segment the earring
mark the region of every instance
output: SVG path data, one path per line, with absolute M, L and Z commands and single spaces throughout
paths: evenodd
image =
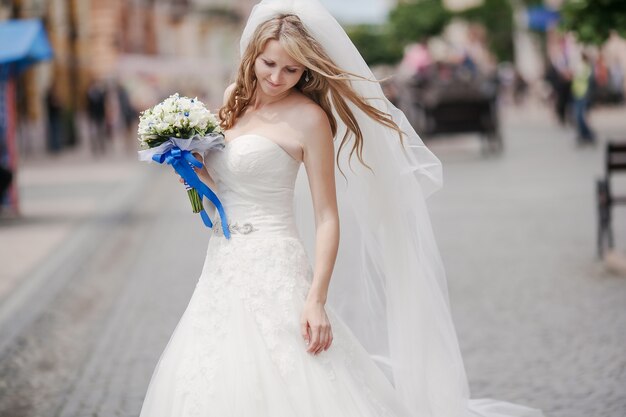
M 309 80 L 309 71 L 307 70 L 305 70 L 305 82 L 308 82 Z

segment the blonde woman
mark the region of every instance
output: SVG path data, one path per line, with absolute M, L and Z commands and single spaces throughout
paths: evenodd
M 228 216 L 231 239 L 226 239 L 218 226 L 214 228 L 202 273 L 188 306 L 156 366 L 140 416 L 299 417 L 383 417 L 542 416 L 538 410 L 494 400 L 470 400 L 462 359 L 449 311 L 444 271 L 433 237 L 424 199 L 441 186 L 441 167 L 437 158 L 428 150 L 402 114 L 385 99 L 380 87 L 341 27 L 316 0 L 264 0 L 254 8 L 241 39 L 241 60 L 234 83 L 226 90 L 220 114 L 225 133 L 226 147 L 203 156 L 207 171 L 198 171 L 203 181 L 218 191 Z

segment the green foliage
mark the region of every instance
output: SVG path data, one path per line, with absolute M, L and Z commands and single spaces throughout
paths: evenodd
M 402 58 L 403 50 L 400 44 L 394 40 L 388 30 L 388 26 L 382 25 L 357 25 L 347 29 L 347 33 L 368 64 L 368 65 L 385 64 L 393 64 L 397 62 Z
M 491 50 L 499 60 L 511 60 L 513 57 L 513 41 L 512 37 L 513 27 L 513 12 L 509 0 L 484 0 L 482 5 L 460 12 L 458 16 L 468 21 L 481 24 L 486 28 L 489 46 Z
M 493 53 L 501 60 L 509 60 L 513 58 L 513 12 L 511 7 L 510 0 L 485 0 L 480 6 L 457 13 L 453 13 L 444 8 L 442 0 L 405 0 L 390 11 L 388 21 L 382 25 L 361 25 L 348 28 L 348 33 L 368 64 L 395 63 L 401 58 L 404 46 L 410 43 L 424 41 L 429 37 L 439 35 L 453 18 L 458 17 L 484 26 L 487 31 L 489 46 Z M 540 0 L 524 0 L 525 3 L 532 4 Z
M 626 0 L 567 0 L 561 9 L 562 17 L 561 28 L 565 30 L 574 32 L 580 42 L 590 44 L 601 44 L 608 38 L 612 30 L 618 31 L 617 33 L 626 38 Z
M 369 65 L 382 64 L 395 64 L 402 58 L 404 46 L 410 43 L 423 40 L 428 37 L 439 34 L 450 20 L 451 15 L 443 6 L 441 0 L 416 0 L 412 2 L 402 3 L 396 6 L 390 13 L 388 21 L 382 25 L 360 25 L 351 27 L 347 29 L 348 34 Z
M 396 6 L 390 13 L 388 22 L 391 28 L 391 32 L 395 40 L 403 45 L 413 42 L 423 41 L 427 37 L 434 36 L 440 34 L 450 20 L 452 15 L 443 6 L 441 0 L 418 0 L 410 2 L 401 3 Z

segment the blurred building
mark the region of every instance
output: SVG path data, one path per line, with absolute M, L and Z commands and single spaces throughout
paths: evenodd
M 61 150 L 88 141 L 89 130 L 85 128 L 84 114 L 87 106 L 87 93 L 93 84 L 98 83 L 108 94 L 107 126 L 114 131 L 121 121 L 116 91 L 121 88 L 127 90 L 130 104 L 138 110 L 154 104 L 158 100 L 174 92 L 200 97 L 213 107 L 218 106 L 224 88 L 231 79 L 238 56 L 238 42 L 242 27 L 256 0 L 10 0 L 0 2 L 0 20 L 31 18 L 38 18 L 43 21 L 55 53 L 55 59 L 50 63 L 36 67 L 22 75 L 17 85 L 19 121 L 19 143 L 22 154 L 28 155 Z M 63 128 L 61 142 L 52 147 L 44 142 L 49 126 L 49 116 L 53 113 L 58 114 Z
M 35 146 L 33 137 L 45 138 L 46 100 L 50 93 L 63 103 L 63 107 L 68 110 L 74 108 L 75 83 L 69 81 L 76 79 L 76 65 L 73 40 L 77 36 L 70 36 L 76 34 L 76 19 L 71 17 L 73 11 L 69 2 L 58 1 L 26 0 L 16 0 L 0 3 L 0 20 L 13 19 L 38 18 L 43 21 L 55 54 L 55 59 L 49 63 L 39 65 L 21 75 L 16 86 L 18 113 L 20 117 L 18 121 L 18 145 L 23 152 L 30 153 Z M 76 137 L 72 130 L 68 129 L 61 146 L 68 146 L 75 143 Z
M 133 81 L 128 83 L 138 107 L 143 108 L 175 91 L 204 98 L 212 106 L 219 105 L 224 88 L 233 77 L 234 66 L 237 61 L 239 52 L 238 43 L 242 28 L 255 0 L 181 0 L 161 1 L 131 0 L 123 4 L 120 55 L 117 67 L 117 78 Z
M 17 123 L 18 116 L 16 86 L 20 79 L 20 75 L 29 68 L 38 63 L 52 59 L 53 51 L 42 23 L 39 19 L 13 19 L 0 21 L 0 210 L 9 205 L 13 214 L 19 214 L 19 199 L 15 179 L 15 174 L 18 168 Z

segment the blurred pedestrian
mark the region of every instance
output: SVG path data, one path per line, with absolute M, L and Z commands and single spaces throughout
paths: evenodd
M 522 76 L 518 69 L 514 67 L 513 92 L 514 101 L 516 105 L 520 105 L 526 97 L 528 92 L 528 84 L 526 80 Z
M 430 52 L 425 44 L 415 43 L 416 44 L 411 44 L 406 47 L 405 46 L 403 58 L 398 68 L 398 71 L 402 77 L 407 78 L 414 76 L 424 69 L 432 65 L 433 61 Z
M 124 141 L 129 149 L 131 144 L 137 143 L 131 139 L 135 137 L 133 129 L 138 116 L 138 113 L 131 101 L 128 91 L 123 84 L 117 82 L 116 89 L 119 104 L 119 108 L 124 134 Z
M 551 86 L 554 94 L 554 110 L 561 125 L 565 125 L 567 121 L 567 117 L 569 110 L 572 97 L 571 88 L 571 74 L 563 68 L 561 68 L 553 63 L 550 63 L 545 77 L 548 82 Z
M 617 59 L 613 59 L 609 66 L 609 80 L 608 87 L 611 93 L 611 98 L 613 102 L 617 103 L 621 103 L 624 99 L 624 71 L 621 64 Z
M 6 192 L 10 186 L 13 179 L 13 175 L 11 170 L 1 165 L 0 166 L 0 208 L 2 208 L 5 195 Z
M 593 66 L 594 68 L 593 70 L 595 86 L 598 88 L 607 88 L 609 81 L 609 69 L 606 63 L 602 54 L 599 54 Z
M 106 151 L 108 137 L 108 133 L 106 123 L 106 90 L 102 83 L 93 80 L 87 91 L 87 107 L 89 119 L 90 131 L 90 140 L 92 153 L 96 156 L 103 155 Z
M 595 143 L 595 135 L 588 124 L 587 117 L 589 102 L 589 98 L 592 87 L 592 82 L 594 75 L 592 66 L 588 55 L 584 51 L 581 55 L 581 61 L 574 72 L 572 82 L 572 90 L 574 115 L 577 131 L 577 135 L 576 139 L 579 144 L 590 144 Z
M 63 143 L 63 108 L 60 100 L 56 92 L 53 87 L 50 87 L 46 95 L 46 99 L 45 101 L 47 113 L 47 138 L 46 149 L 50 152 L 55 153 L 61 150 Z
M 612 102 L 614 98 L 611 90 L 610 81 L 610 69 L 606 62 L 602 53 L 600 53 L 593 64 L 593 90 L 589 100 L 591 105 L 594 106 L 598 104 L 608 104 Z

